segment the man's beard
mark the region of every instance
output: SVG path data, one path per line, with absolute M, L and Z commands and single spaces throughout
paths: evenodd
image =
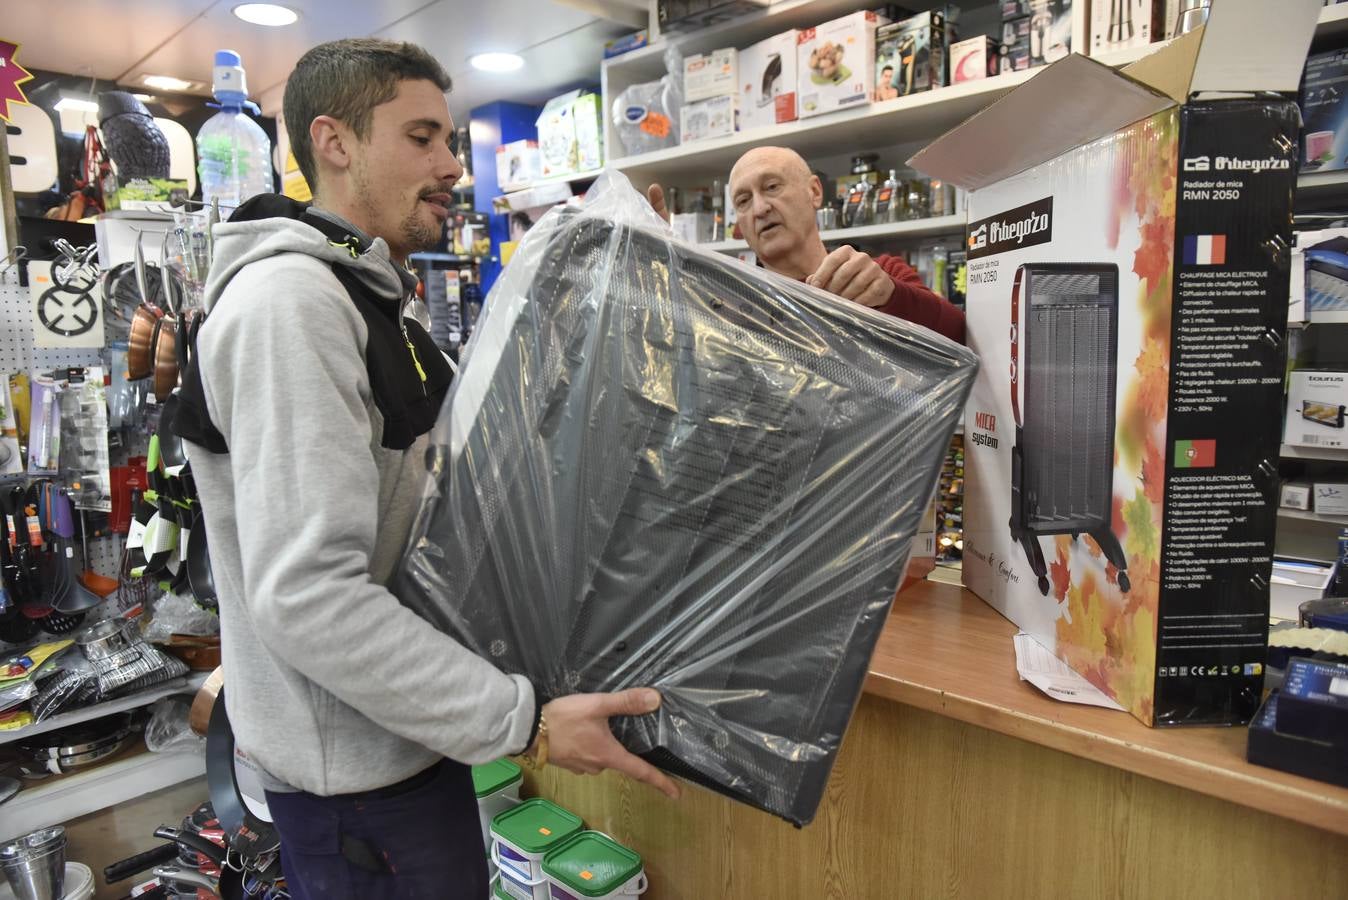
M 433 250 L 440 242 L 443 232 L 442 222 L 436 218 L 434 225 L 428 225 L 420 214 L 421 202 L 419 198 L 413 210 L 402 220 L 399 227 L 400 235 L 409 253 Z

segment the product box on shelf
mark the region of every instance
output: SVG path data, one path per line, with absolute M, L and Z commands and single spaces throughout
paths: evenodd
M 539 176 L 541 165 L 537 142 L 529 140 L 517 140 L 497 147 L 496 154 L 497 179 L 499 188 L 503 191 L 517 190 L 529 187 Z
M 791 30 L 759 42 L 739 52 L 740 99 L 740 126 L 742 130 L 794 121 L 797 117 L 797 62 L 796 51 L 798 32 Z
M 1345 426 L 1345 414 L 1348 410 L 1348 371 L 1306 368 L 1293 370 L 1288 376 L 1287 408 L 1283 442 L 1290 445 L 1323 448 L 1348 448 L 1348 430 Z
M 1019 70 L 1018 61 L 1023 58 L 1028 59 L 1028 66 L 1032 67 L 1055 62 L 1071 53 L 1072 21 L 1072 0 L 1033 0 L 1030 15 L 1014 18 L 1004 18 L 1002 26 L 1002 44 L 1006 54 L 1013 60 L 1013 70 Z
M 738 53 L 735 48 L 724 48 L 700 55 L 689 56 L 684 59 L 684 100 L 689 103 L 718 96 L 734 96 L 739 90 Z
M 680 114 L 681 141 L 687 143 L 713 138 L 733 135 L 737 129 L 738 113 L 738 98 L 734 96 L 717 96 L 681 106 Z
M 1310 55 L 1307 59 L 1300 94 L 1300 102 L 1305 132 L 1303 145 L 1302 172 L 1341 170 L 1348 167 L 1348 48 Z
M 1267 250 L 1289 244 L 1298 114 L 1292 103 L 1270 96 L 1222 99 L 1214 91 L 1289 92 L 1315 26 L 1316 10 L 1294 3 L 1270 26 L 1252 0 L 1232 0 L 1214 8 L 1220 24 L 1186 36 L 1119 73 L 1077 53 L 1057 62 L 923 150 L 909 162 L 920 172 L 968 188 L 967 285 L 968 342 L 982 360 L 966 413 L 963 579 L 966 585 L 1143 722 L 1156 725 L 1245 722 L 1260 698 L 1278 491 L 1280 389 L 1285 356 L 1288 255 Z M 1269 51 L 1252 64 L 1240 38 L 1260 27 Z M 1194 616 L 1214 627 L 1195 639 Z
M 572 112 L 576 136 L 577 156 L 577 172 L 589 172 L 602 168 L 604 161 L 602 108 L 601 96 L 594 93 L 584 93 L 574 100 Z
M 955 84 L 987 77 L 998 74 L 1000 44 L 983 34 L 976 37 L 954 43 L 949 51 L 949 67 L 950 83 Z
M 677 34 L 704 29 L 716 24 L 749 14 L 770 5 L 775 0 L 658 0 L 656 7 L 656 19 L 661 33 Z
M 1336 516 L 1348 516 L 1348 484 L 1340 481 L 1323 481 L 1317 480 L 1314 484 L 1313 495 L 1314 511 L 1317 515 Z
M 1284 508 L 1309 511 L 1311 507 L 1312 486 L 1309 482 L 1284 482 L 1281 488 L 1279 505 Z
M 1322 321 L 1348 321 L 1348 227 L 1298 231 L 1292 251 L 1293 268 L 1289 306 L 1289 322 L 1303 322 L 1316 318 Z
M 801 118 L 818 115 L 870 102 L 875 86 L 875 41 L 877 28 L 888 20 L 870 11 L 860 11 L 799 32 L 797 47 L 798 111 Z
M 876 71 L 874 94 L 876 100 L 886 100 L 946 85 L 946 21 L 942 10 L 921 13 L 903 21 L 881 26 L 876 33 L 875 67 Z
M 689 243 L 704 243 L 713 240 L 714 222 L 713 214 L 706 212 L 693 212 L 691 213 L 676 213 L 671 216 L 671 229 L 677 237 Z
M 1133 47 L 1145 46 L 1158 39 L 1163 33 L 1164 0 L 1112 0 L 1108 3 L 1098 0 L 1090 5 L 1090 24 L 1089 51 L 1092 56 Z
M 575 90 L 548 100 L 536 121 L 541 168 L 540 173 L 542 178 L 551 178 L 578 172 L 578 150 L 574 114 L 574 105 L 580 96 L 580 90 Z
M 169 206 L 181 206 L 189 197 L 188 183 L 186 179 L 133 177 L 122 177 L 111 172 L 103 179 L 102 186 L 107 210 L 160 210 Z
M 1334 563 L 1321 560 L 1276 556 L 1273 560 L 1270 579 L 1268 616 L 1275 619 L 1297 621 L 1301 604 L 1309 600 L 1317 600 L 1323 597 L 1333 581 L 1337 569 Z

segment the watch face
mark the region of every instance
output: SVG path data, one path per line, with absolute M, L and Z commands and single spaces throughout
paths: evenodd
M 98 305 L 91 292 L 75 293 L 54 285 L 41 295 L 37 308 L 38 317 L 43 327 L 54 334 L 69 338 L 84 334 L 91 330 L 98 321 Z

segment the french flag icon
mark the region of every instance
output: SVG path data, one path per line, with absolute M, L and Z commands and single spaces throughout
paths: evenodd
M 1223 265 L 1226 261 L 1226 235 L 1189 235 L 1184 238 L 1184 264 L 1189 265 Z

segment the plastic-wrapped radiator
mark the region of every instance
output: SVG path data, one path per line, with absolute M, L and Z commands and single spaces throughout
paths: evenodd
M 678 243 L 625 181 L 606 175 L 581 212 L 557 209 L 531 230 L 493 292 L 434 435 L 433 478 L 394 588 L 405 603 L 507 672 L 527 674 L 544 697 L 652 685 L 664 696 L 658 713 L 613 722 L 620 741 L 661 768 L 801 824 L 813 818 L 955 424 L 959 421 L 977 364 L 975 354 L 943 337 L 761 270 Z

